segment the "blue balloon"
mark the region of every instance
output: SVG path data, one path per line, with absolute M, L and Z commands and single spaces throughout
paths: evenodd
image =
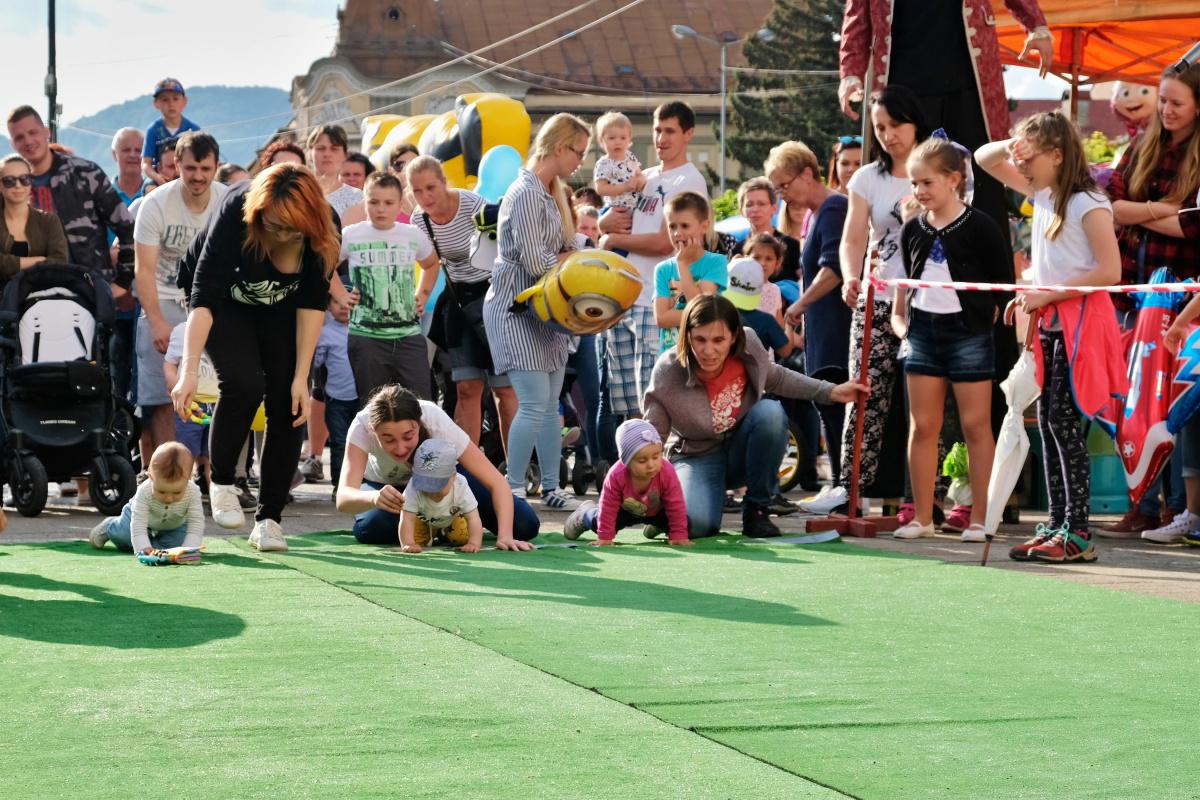
M 715 230 L 719 233 L 723 233 L 733 236 L 735 240 L 740 241 L 744 240 L 748 235 L 750 231 L 750 223 L 744 216 L 738 215 L 727 218 L 716 223 Z
M 498 203 L 517 176 L 523 160 L 519 152 L 510 145 L 497 145 L 486 152 L 479 164 L 478 182 L 474 190 L 490 203 Z
M 780 290 L 782 299 L 785 305 L 790 305 L 800 298 L 800 288 L 798 282 L 794 280 L 780 280 L 776 284 Z

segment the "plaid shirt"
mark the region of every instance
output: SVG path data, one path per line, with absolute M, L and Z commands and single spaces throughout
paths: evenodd
M 1200 278 L 1200 213 L 1186 213 L 1178 216 L 1184 235 L 1182 239 L 1148 230 L 1139 225 L 1118 226 L 1118 236 L 1122 262 L 1122 284 L 1144 283 L 1155 269 L 1163 266 L 1170 267 L 1178 279 Z M 1132 142 L 1122 156 L 1108 186 L 1108 193 L 1111 200 L 1159 201 L 1174 189 L 1187 148 L 1185 143 L 1165 149 L 1159 166 L 1151 175 L 1148 188 L 1148 196 L 1144 198 L 1130 198 L 1126 182 L 1133 168 L 1131 155 L 1134 149 Z M 1190 187 L 1183 204 L 1185 208 L 1195 205 L 1198 187 Z M 1129 295 L 1116 295 L 1113 300 L 1121 307 L 1132 307 Z

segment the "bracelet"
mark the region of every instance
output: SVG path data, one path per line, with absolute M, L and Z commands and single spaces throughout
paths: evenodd
M 1154 213 L 1153 205 L 1151 201 L 1147 200 L 1146 203 L 1147 210 L 1151 217 L 1152 221 L 1157 221 L 1161 218 Z

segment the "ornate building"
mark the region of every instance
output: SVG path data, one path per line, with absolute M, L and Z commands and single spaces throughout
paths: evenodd
M 357 142 L 359 119 L 371 113 L 421 114 L 447 111 L 458 94 L 484 91 L 504 93 L 524 102 L 536 126 L 552 113 L 567 110 L 591 121 L 607 110 L 622 110 L 635 124 L 635 151 L 645 164 L 655 163 L 649 119 L 655 106 L 667 99 L 686 99 L 698 113 L 697 131 L 688 157 L 699 164 L 715 164 L 718 147 L 712 124 L 719 115 L 719 47 L 696 38 L 673 37 L 672 25 L 688 25 L 703 37 L 732 42 L 761 27 L 772 6 L 771 0 L 672 2 L 650 0 L 577 35 L 482 75 L 485 70 L 546 44 L 623 6 L 627 0 L 599 0 L 589 5 L 581 0 L 347 0 L 338 14 L 339 30 L 333 53 L 313 63 L 307 74 L 294 78 L 291 94 L 297 128 L 353 117 L 357 119 L 342 123 Z M 515 39 L 451 66 L 438 66 L 511 37 Z M 528 35 L 521 32 L 576 7 L 580 10 Z M 729 66 L 745 64 L 739 47 L 728 48 Z

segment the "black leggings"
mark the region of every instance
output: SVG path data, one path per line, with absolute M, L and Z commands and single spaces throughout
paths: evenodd
M 219 378 L 220 396 L 212 421 L 210 446 L 213 482 L 222 485 L 233 484 L 237 461 L 260 402 L 265 402 L 267 427 L 260 468 L 260 507 L 255 519 L 280 521 L 298 460 L 303 432 L 292 425 L 291 388 L 296 366 L 296 310 L 254 306 L 228 301 L 213 310 L 213 322 L 206 348 Z
M 1062 332 L 1042 331 L 1040 335 L 1044 368 L 1043 391 L 1037 402 L 1038 422 L 1042 443 L 1044 469 L 1049 498 L 1049 522 L 1052 529 L 1067 525 L 1071 531 L 1087 534 L 1089 521 L 1090 483 L 1090 460 L 1085 435 L 1081 426 L 1081 415 L 1073 399 L 1070 368 Z

